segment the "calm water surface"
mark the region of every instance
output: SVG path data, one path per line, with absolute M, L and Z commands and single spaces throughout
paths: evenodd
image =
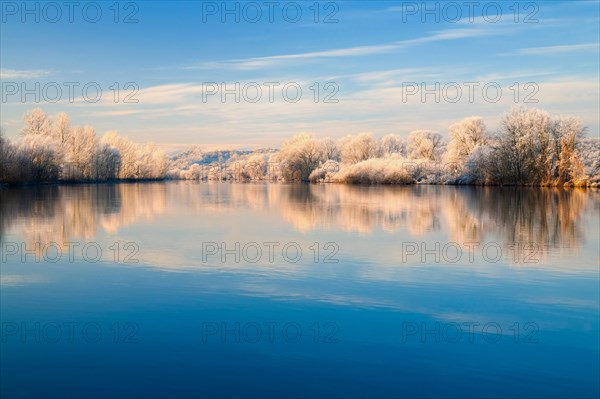
M 55 186 L 0 191 L 1 301 L 0 397 L 313 397 L 317 398 L 386 397 L 525 397 L 599 397 L 600 295 L 599 268 L 600 192 L 579 190 L 445 187 L 355 187 L 336 185 L 284 185 L 169 182 L 146 184 Z

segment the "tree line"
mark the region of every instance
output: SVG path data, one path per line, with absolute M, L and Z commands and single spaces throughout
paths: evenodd
M 57 181 L 102 181 L 122 179 L 160 179 L 165 178 L 169 163 L 167 156 L 153 144 L 138 144 L 114 132 L 108 132 L 101 137 L 97 137 L 95 130 L 92 126 L 71 126 L 70 119 L 66 113 L 58 113 L 53 119 L 41 109 L 37 108 L 26 113 L 24 117 L 24 126 L 20 133 L 20 138 L 13 143 L 0 135 L 0 181 L 7 183 L 33 183 Z
M 217 165 L 208 165 L 190 158 L 198 149 L 187 151 L 185 156 L 169 158 L 153 144 L 137 144 L 114 132 L 109 132 L 98 138 L 91 126 L 72 127 L 66 113 L 59 113 L 52 119 L 39 108 L 25 114 L 21 137 L 14 143 L 0 137 L 0 180 L 8 183 L 53 181 L 57 180 L 100 181 L 123 179 L 169 179 L 306 182 L 328 182 L 366 184 L 412 184 L 416 183 L 560 186 L 597 186 L 600 181 L 600 139 L 584 139 L 585 129 L 577 118 L 551 115 L 542 109 L 515 107 L 503 116 L 496 131 L 489 131 L 481 117 L 468 117 L 449 126 L 449 137 L 447 141 L 438 133 L 426 130 L 411 131 L 405 139 L 398 134 L 389 134 L 379 139 L 368 133 L 347 136 L 336 140 L 329 137 L 320 139 L 309 133 L 300 133 L 285 141 L 278 150 L 228 151 Z
M 389 134 L 379 139 L 368 133 L 347 136 L 337 140 L 330 138 L 319 138 L 307 133 L 298 134 L 283 143 L 278 152 L 270 153 L 264 151 L 241 157 L 234 157 L 217 165 L 190 164 L 188 168 L 173 168 L 168 173 L 174 178 L 216 180 L 262 180 L 328 182 L 363 184 L 409 184 L 420 183 L 443 184 L 528 185 L 545 186 L 597 186 L 600 179 L 600 139 L 584 139 L 585 129 L 577 118 L 551 115 L 544 110 L 515 107 L 502 117 L 497 131 L 489 131 L 481 117 L 468 117 L 449 126 L 449 140 L 445 141 L 440 133 L 424 130 L 410 132 L 406 139 L 396 134 Z

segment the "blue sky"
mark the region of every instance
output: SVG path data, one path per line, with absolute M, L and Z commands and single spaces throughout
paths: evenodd
M 599 135 L 600 2 L 589 1 L 489 2 L 403 2 L 397 1 L 279 2 L 274 6 L 267 1 L 245 2 L 118 2 L 118 16 L 111 2 L 80 2 L 71 12 L 63 2 L 2 2 L 0 57 L 2 89 L 1 124 L 9 137 L 17 137 L 25 111 L 38 106 L 53 114 L 62 110 L 71 116 L 73 124 L 95 125 L 98 135 L 113 129 L 137 141 L 152 141 L 172 150 L 194 144 L 248 148 L 279 145 L 285 138 L 304 130 L 320 137 L 372 132 L 378 137 L 392 132 L 405 136 L 414 129 L 430 129 L 446 135 L 448 125 L 467 116 L 480 115 L 493 130 L 502 114 L 516 104 L 540 107 L 554 113 L 576 115 L 588 128 L 588 135 Z M 82 97 L 85 84 L 94 98 L 96 86 L 103 92 L 95 104 Z M 37 101 L 32 93 L 22 99 L 22 88 L 34 89 L 40 87 Z M 239 103 L 231 93 L 222 99 L 222 84 L 239 95 Z M 128 93 L 137 103 L 122 102 Z M 73 99 L 69 99 L 68 86 L 73 84 Z M 303 93 L 293 102 L 298 85 Z M 120 100 L 115 102 L 116 81 Z M 324 102 L 328 93 L 335 102 Z M 256 86 L 262 89 L 261 97 L 257 97 Z M 269 87 L 273 88 L 273 98 L 269 100 Z M 58 97 L 54 87 L 62 87 Z

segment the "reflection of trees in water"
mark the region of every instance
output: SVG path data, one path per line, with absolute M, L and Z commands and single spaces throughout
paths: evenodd
M 98 184 L 96 185 L 46 186 L 31 188 L 3 190 L 0 199 L 0 239 L 12 224 L 19 229 L 28 248 L 34 248 L 34 243 L 39 243 L 43 246 L 54 242 L 65 249 L 64 244 L 76 238 L 91 239 L 95 237 L 99 226 L 109 233 L 114 233 L 121 227 L 143 218 L 149 218 L 164 211 L 166 202 L 164 184 L 149 185 L 139 184 Z
M 405 231 L 416 237 L 430 231 L 448 230 L 449 239 L 458 243 L 498 239 L 503 243 L 533 243 L 539 246 L 577 246 L 584 237 L 580 221 L 589 203 L 598 211 L 598 193 L 593 191 L 544 188 L 453 187 L 445 186 L 405 186 L 401 187 L 379 186 L 254 184 L 238 184 L 174 182 L 170 183 L 81 185 L 73 186 L 52 186 L 3 190 L 0 199 L 0 238 L 13 225 L 20 227 L 27 242 L 62 243 L 77 238 L 92 239 L 100 228 L 114 234 L 119 228 L 164 212 L 168 206 L 196 215 L 203 212 L 228 212 L 232 210 L 255 209 L 279 215 L 297 230 L 302 232 L 318 229 L 340 230 L 367 233 L 380 229 L 390 232 Z
M 589 202 L 598 207 L 598 193 L 582 189 L 471 187 L 437 186 L 358 186 L 342 185 L 216 184 L 180 184 L 169 187 L 174 198 L 197 211 L 215 211 L 226 212 L 234 208 L 250 208 L 275 212 L 299 231 L 304 232 L 317 229 L 329 229 L 367 233 L 380 229 L 390 232 L 406 231 L 415 237 L 431 231 L 448 230 L 449 240 L 462 243 L 497 239 L 506 244 L 519 243 L 532 243 L 541 248 L 548 246 L 576 246 L 583 238 L 583 231 L 579 222 Z
M 417 198 L 423 195 L 421 187 L 348 186 L 344 185 L 318 185 L 316 186 L 302 186 L 304 190 L 290 190 L 280 205 L 282 216 L 299 230 L 306 231 L 316 228 L 328 228 L 367 233 L 379 228 L 389 231 L 395 231 L 405 228 L 415 234 L 439 228 L 439 223 L 436 197 L 427 194 L 427 200 L 423 201 Z
M 555 188 L 482 188 L 466 187 L 457 189 L 460 194 L 452 196 L 449 207 L 444 208 L 451 232 L 450 236 L 458 241 L 481 241 L 488 235 L 492 235 L 507 243 L 530 243 L 541 250 L 548 246 L 555 247 L 577 247 L 584 236 L 580 221 L 590 199 L 597 204 L 598 193 L 580 189 L 566 190 Z
M 328 229 L 367 233 L 379 228 L 389 232 L 406 231 L 415 237 L 431 231 L 448 230 L 449 239 L 458 243 L 496 239 L 506 243 L 533 243 L 538 246 L 567 246 L 576 247 L 583 237 L 580 219 L 589 203 L 598 211 L 598 192 L 579 189 L 566 190 L 557 188 L 515 188 L 436 186 L 359 186 L 328 184 L 315 185 L 295 184 L 205 184 L 181 183 L 168 186 L 172 198 L 192 212 L 227 212 L 234 208 L 249 208 L 277 213 L 297 230 L 303 232 L 319 229 Z
M 54 206 L 59 196 L 57 186 L 42 187 L 41 186 L 24 189 L 4 189 L 0 191 L 0 240 L 3 240 L 7 231 L 15 224 L 19 218 L 31 219 L 42 216 L 46 216 L 51 217 L 55 212 Z
M 100 224 L 104 230 L 110 233 L 115 233 L 121 228 L 141 220 L 150 220 L 157 215 L 164 213 L 167 206 L 166 187 L 165 183 L 159 183 L 149 184 L 144 183 L 140 184 L 121 184 L 116 186 L 118 189 L 118 202 L 112 202 L 119 207 L 117 211 L 113 208 L 106 208 L 100 220 Z
M 275 212 L 301 232 L 319 228 L 342 229 L 347 231 L 370 232 L 377 227 L 390 231 L 396 231 L 404 227 L 415 233 L 433 230 L 440 228 L 439 211 L 440 186 L 438 195 L 428 188 L 417 186 L 403 187 L 285 184 L 238 184 L 177 182 L 168 185 L 170 203 L 197 212 L 227 212 L 233 209 L 245 208 L 271 211 Z
M 458 243 L 496 239 L 502 244 L 532 244 L 541 250 L 548 246 L 555 247 L 577 247 L 585 236 L 580 222 L 590 199 L 597 209 L 599 193 L 581 189 L 566 190 L 557 188 L 444 187 L 438 186 L 382 187 L 364 187 L 333 185 L 302 186 L 298 189 L 288 190 L 278 205 L 284 218 L 295 226 L 298 230 L 305 231 L 317 228 L 335 228 L 347 231 L 369 232 L 377 228 L 392 232 L 404 230 L 416 237 L 430 231 L 448 229 L 449 239 Z

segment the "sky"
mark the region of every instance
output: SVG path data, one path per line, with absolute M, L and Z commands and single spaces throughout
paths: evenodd
M 39 106 L 50 114 L 68 112 L 73 125 L 93 125 L 98 135 L 114 130 L 138 142 L 154 142 L 167 149 L 179 149 L 198 144 L 211 148 L 247 148 L 276 147 L 295 133 L 308 132 L 320 137 L 372 132 L 377 138 L 392 132 L 405 137 L 415 129 L 433 130 L 447 137 L 448 125 L 469 116 L 482 116 L 492 132 L 503 114 L 516 105 L 542 108 L 554 114 L 574 115 L 582 120 L 589 136 L 598 136 L 600 99 L 600 3 L 596 1 L 484 1 L 426 2 L 376 1 L 268 1 L 136 2 L 1 2 L 0 43 L 1 125 L 7 137 L 18 138 L 24 113 Z

